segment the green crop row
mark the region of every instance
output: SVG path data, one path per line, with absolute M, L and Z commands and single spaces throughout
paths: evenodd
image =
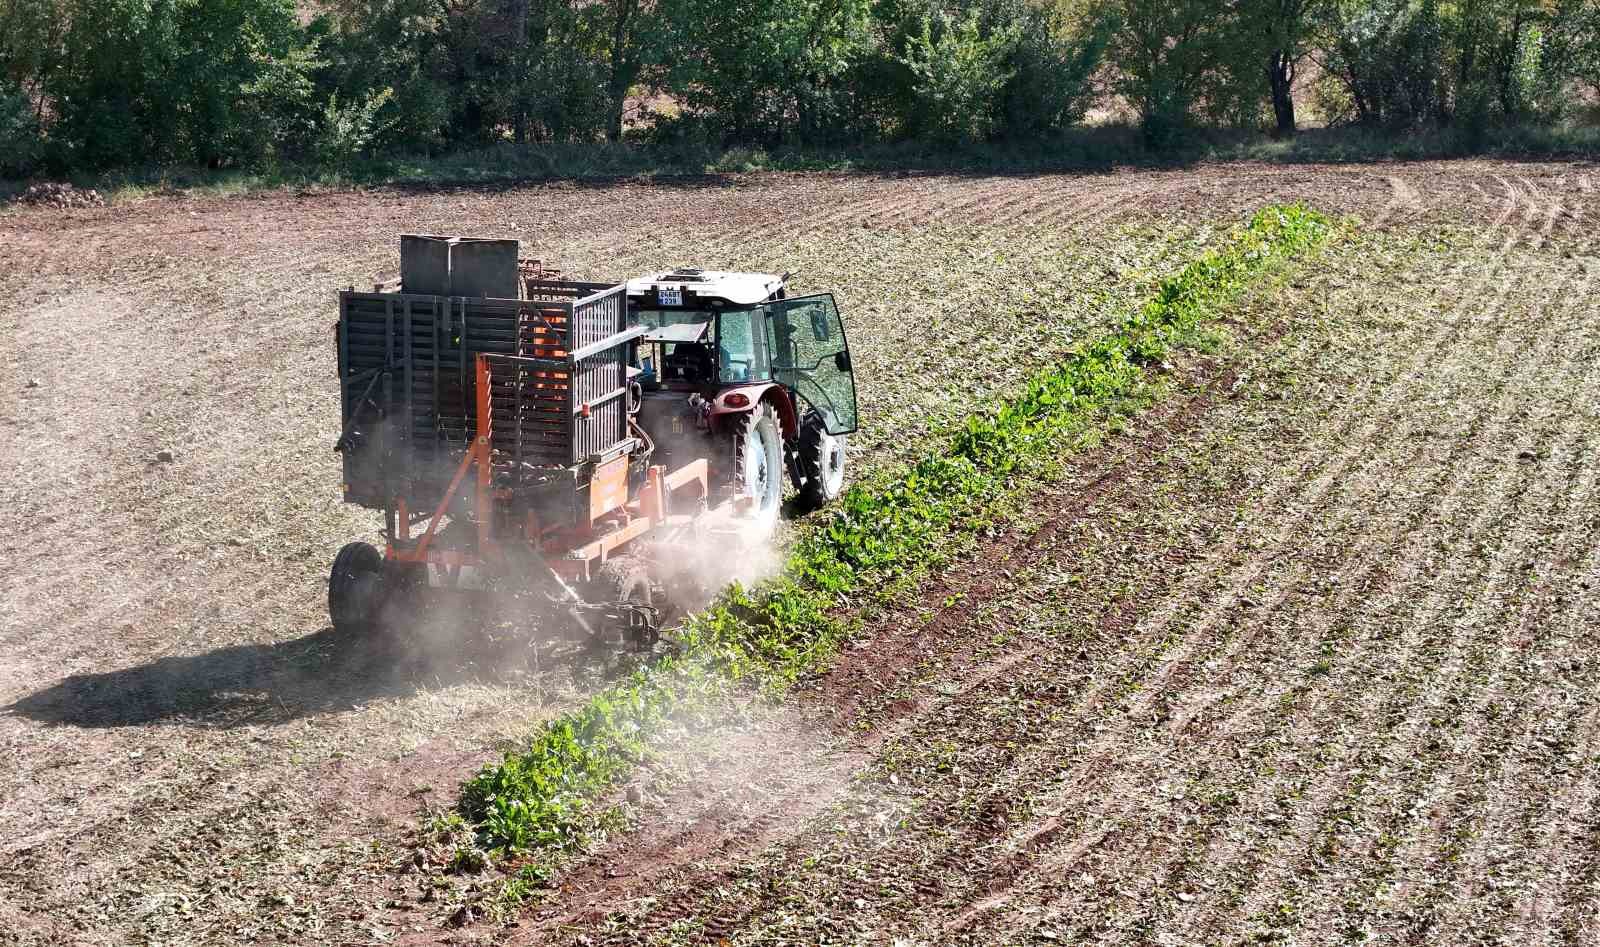
M 651 737 L 671 715 L 683 715 L 734 692 L 777 691 L 830 656 L 850 630 L 844 617 L 849 605 L 916 571 L 943 542 L 1027 479 L 1027 465 L 1060 456 L 1071 432 L 1092 426 L 1112 405 L 1138 392 L 1145 366 L 1159 362 L 1202 322 L 1215 317 L 1260 274 L 1313 250 L 1331 230 L 1327 218 L 1300 205 L 1264 208 L 1220 246 L 1188 264 L 1113 332 L 1087 345 L 1030 379 L 1022 392 L 992 411 L 972 416 L 936 450 L 898 476 L 854 487 L 795 542 L 783 575 L 752 590 L 735 586 L 673 633 L 681 648 L 599 693 L 581 707 L 544 726 L 528 746 L 483 769 L 465 785 L 458 809 L 484 850 L 540 864 L 583 843 L 596 820 L 595 799 L 646 754 Z M 536 870 L 513 880 L 506 889 L 524 893 Z

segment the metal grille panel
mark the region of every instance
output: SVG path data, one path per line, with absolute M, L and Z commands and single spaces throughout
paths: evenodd
M 497 468 L 523 464 L 545 467 L 571 466 L 610 449 L 626 437 L 625 393 L 626 345 L 612 346 L 572 363 L 570 354 L 623 331 L 626 321 L 625 293 L 621 286 L 529 280 L 527 300 L 446 297 L 398 293 L 341 293 L 338 341 L 344 422 L 364 434 L 363 443 L 345 453 L 347 500 L 380 508 L 400 497 L 415 509 L 437 503 L 467 445 L 477 436 L 475 357 L 483 353 L 549 360 L 560 364 L 500 371 L 492 379 L 493 450 Z M 579 416 L 583 404 L 591 405 L 588 419 Z

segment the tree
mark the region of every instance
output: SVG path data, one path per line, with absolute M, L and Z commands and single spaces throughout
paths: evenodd
M 857 120 L 850 107 L 861 89 L 849 81 L 851 71 L 876 49 L 869 28 L 869 0 L 670 0 L 661 18 L 665 31 L 663 84 L 681 103 L 712 120 L 726 137 L 736 141 L 777 143 L 796 140 L 810 144 L 837 136 Z
M 655 21 L 656 5 L 648 0 L 607 0 L 598 7 L 604 18 L 606 41 L 605 56 L 607 76 L 606 87 L 606 136 L 613 141 L 621 140 L 627 98 L 646 68 L 656 62 L 659 55 L 656 40 L 661 34 L 660 24 Z
M 1114 86 L 1138 110 L 1147 144 L 1160 149 L 1175 146 L 1181 133 L 1193 123 L 1194 111 L 1223 62 L 1224 43 L 1233 28 L 1231 11 L 1221 11 L 1211 0 L 1122 0 L 1118 8 L 1118 27 L 1112 36 L 1108 58 L 1120 67 Z
M 369 104 L 382 97 L 380 108 L 371 115 L 376 135 L 369 140 L 369 149 L 433 150 L 444 144 L 451 121 L 451 69 L 445 37 L 446 18 L 452 7 L 437 0 L 329 0 L 322 15 L 313 20 L 307 31 L 317 44 L 325 66 L 317 73 L 316 96 L 324 111 L 323 131 L 328 130 L 327 114 L 342 114 L 338 124 L 345 129 L 358 125 Z M 330 141 L 327 146 L 339 151 L 344 146 Z
M 1293 136 L 1297 126 L 1293 90 L 1300 66 L 1308 54 L 1310 38 L 1327 0 L 1241 0 L 1238 11 L 1246 44 L 1248 58 L 1259 65 L 1273 109 L 1275 134 L 1281 137 Z
M 1013 77 L 1006 65 L 1019 41 L 1022 29 L 1016 24 L 985 34 L 980 26 L 978 11 L 972 10 L 959 20 L 941 12 L 936 20 L 924 16 L 921 33 L 913 37 L 902 61 L 915 75 L 920 127 L 935 138 L 946 140 L 981 140 L 987 137 L 995 124 L 994 107 L 1000 91 Z
M 1055 6 L 1045 7 L 1023 0 L 990 0 L 991 30 L 1008 26 L 1019 33 L 1008 59 L 1002 64 L 1009 77 L 993 99 L 997 136 L 1026 140 L 1050 135 L 1080 121 L 1099 92 L 1094 78 L 1104 65 L 1106 49 L 1116 25 L 1115 19 L 1098 6 L 1082 11 L 1081 17 Z
M 1324 68 L 1346 89 L 1358 122 L 1402 128 L 1444 119 L 1448 100 L 1444 71 L 1444 35 L 1436 0 L 1335 0 L 1325 10 Z

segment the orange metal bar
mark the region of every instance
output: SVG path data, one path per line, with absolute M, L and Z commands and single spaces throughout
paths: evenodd
M 641 536 L 655 526 L 650 520 L 642 517 L 633 520 L 625 526 L 585 545 L 575 548 L 565 557 L 569 560 L 590 560 L 596 558 L 604 558 L 617 548 Z
M 648 468 L 645 483 L 640 489 L 639 500 L 639 511 L 642 518 L 653 524 L 658 524 L 665 520 L 668 510 L 667 496 L 662 480 L 663 466 L 653 465 Z
M 476 507 L 478 523 L 478 535 L 480 555 L 487 551 L 491 544 L 490 534 L 493 511 L 493 502 L 490 492 L 492 477 L 492 466 L 490 460 L 490 448 L 492 429 L 492 405 L 491 376 L 487 357 L 480 352 L 476 357 L 477 403 L 477 429 L 476 448 L 482 452 L 478 469 Z
M 667 490 L 675 491 L 698 481 L 700 489 L 701 498 L 709 497 L 709 471 L 708 462 L 703 458 L 693 461 L 665 476 L 664 481 Z
M 478 459 L 480 452 L 480 446 L 475 444 L 463 458 L 456 471 L 448 488 L 430 519 L 428 528 L 423 535 L 414 554 L 405 558 L 405 561 L 426 561 L 427 552 L 437 528 L 451 498 L 459 487 L 468 467 Z

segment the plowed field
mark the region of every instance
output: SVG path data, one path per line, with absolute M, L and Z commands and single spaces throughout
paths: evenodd
M 0 942 L 55 944 L 440 941 L 1021 942 L 1594 942 L 1600 934 L 1600 715 L 1594 586 L 1600 579 L 1594 433 L 1600 429 L 1599 168 L 1578 165 L 1454 163 L 1331 167 L 1206 166 L 1182 171 L 1024 177 L 758 176 L 676 183 L 157 199 L 108 209 L 0 213 L 0 752 Z M 332 292 L 395 266 L 395 235 L 407 231 L 511 234 L 576 276 L 613 277 L 673 263 L 794 270 L 797 288 L 837 290 L 851 327 L 866 427 L 851 458 L 864 477 L 919 449 L 928 430 L 1003 393 L 1260 204 L 1297 198 L 1364 223 L 1308 270 L 1248 300 L 1222 349 L 1175 367 L 1176 391 L 1103 446 L 1070 459 L 1064 483 L 1030 502 L 1029 525 L 1001 535 L 870 623 L 838 665 L 740 729 L 703 735 L 652 764 L 627 791 L 638 824 L 574 866 L 562 889 L 509 926 L 448 927 L 401 864 L 420 806 L 451 804 L 460 781 L 505 744 L 594 689 L 602 671 L 560 655 L 510 664 L 452 641 L 383 648 L 334 636 L 322 610 L 332 552 L 379 525 L 338 505 Z

